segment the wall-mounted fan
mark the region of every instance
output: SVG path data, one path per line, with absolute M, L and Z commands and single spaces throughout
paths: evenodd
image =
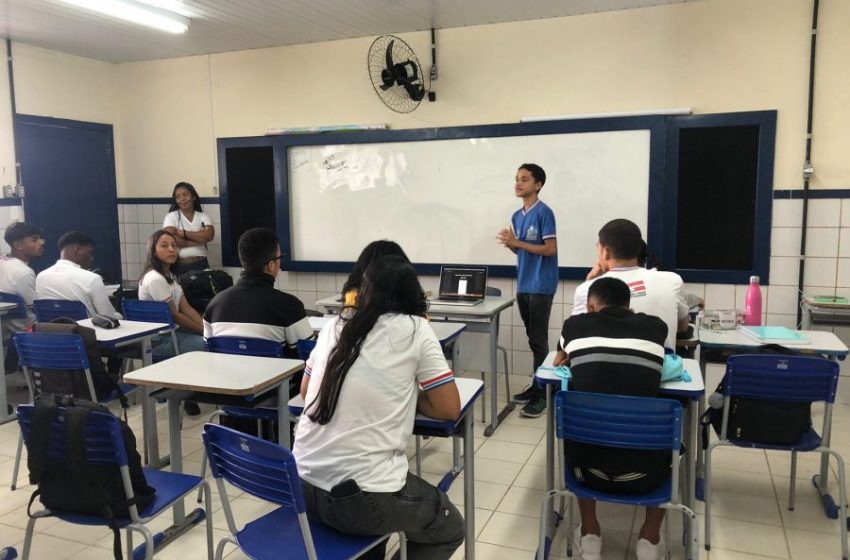
M 376 93 L 386 106 L 399 113 L 408 113 L 417 108 L 426 94 L 420 63 L 413 50 L 406 42 L 399 38 L 391 35 L 384 35 L 377 38 L 372 44 L 369 50 L 367 63 L 371 81 Z

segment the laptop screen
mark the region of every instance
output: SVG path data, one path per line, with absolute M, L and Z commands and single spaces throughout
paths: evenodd
M 440 299 L 467 299 L 471 300 L 484 298 L 485 290 L 487 279 L 487 271 L 486 267 L 468 267 L 464 268 L 456 267 L 443 267 L 441 271 L 439 295 Z

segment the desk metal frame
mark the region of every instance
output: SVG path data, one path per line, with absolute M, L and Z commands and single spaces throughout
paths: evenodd
M 5 371 L 5 350 L 0 339 L 0 370 L 3 374 L 2 382 L 0 382 L 0 426 L 17 418 L 16 414 L 14 410 L 10 413 L 8 411 L 8 401 Z M 0 333 L 2 333 L 2 316 L 16 308 L 15 304 L 9 303 L 0 303 Z

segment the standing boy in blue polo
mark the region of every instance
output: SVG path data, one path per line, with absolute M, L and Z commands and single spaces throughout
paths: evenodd
M 549 350 L 548 339 L 548 327 L 553 297 L 558 285 L 558 271 L 555 217 L 551 209 L 537 197 L 546 180 L 546 175 L 540 165 L 525 163 L 518 168 L 515 185 L 515 195 L 523 200 L 523 207 L 515 212 L 511 218 L 511 228 L 502 229 L 497 236 L 498 241 L 517 255 L 517 302 L 533 356 L 533 374 L 544 360 Z M 524 403 L 521 414 L 527 417 L 539 417 L 546 411 L 545 390 L 537 386 L 533 381 L 520 393 L 513 396 L 515 402 Z

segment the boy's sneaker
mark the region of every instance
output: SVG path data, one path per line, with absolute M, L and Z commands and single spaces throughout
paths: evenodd
M 646 539 L 642 538 L 638 540 L 636 547 L 636 556 L 637 560 L 660 560 L 664 557 L 665 547 L 663 536 L 656 545 L 654 545 Z
M 530 401 L 539 394 L 539 390 L 538 390 L 535 385 L 533 381 L 532 383 L 525 387 L 523 391 L 512 396 L 512 401 L 519 404 L 524 404 Z
M 546 412 L 547 404 L 545 396 L 540 395 L 536 395 L 524 405 L 520 412 L 523 417 L 536 418 L 541 416 Z
M 575 530 L 573 536 L 573 557 L 583 560 L 601 560 L 602 540 L 600 535 L 589 534 L 581 536 L 581 526 L 579 525 Z

